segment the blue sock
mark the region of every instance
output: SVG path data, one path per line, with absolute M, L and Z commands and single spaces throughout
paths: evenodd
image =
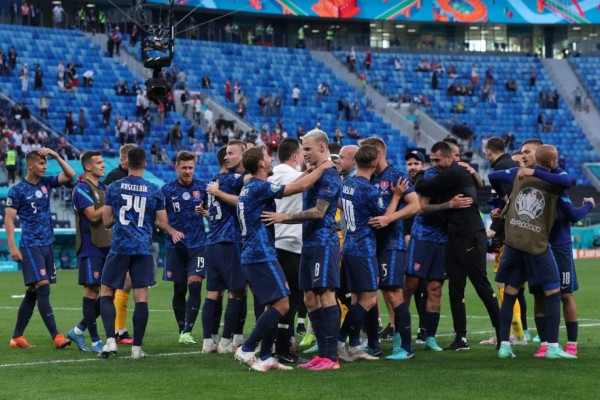
M 134 337 L 133 346 L 141 346 L 147 325 L 149 315 L 147 302 L 136 302 L 133 315 Z
M 570 342 L 577 342 L 578 334 L 578 321 L 573 321 L 571 322 L 567 322 L 565 323 L 567 332 L 567 340 Z
M 94 309 L 96 321 L 101 314 L 100 309 L 100 297 L 98 297 L 95 301 L 94 305 Z M 97 331 L 97 324 L 96 327 L 96 334 L 95 336 L 91 335 L 91 338 L 92 342 L 96 342 L 100 340 L 100 338 Z
M 185 326 L 182 332 L 191 332 L 197 318 L 199 312 L 201 300 L 201 293 L 202 283 L 197 281 L 191 283 L 188 287 L 188 298 L 186 303 Z
M 179 282 L 174 282 L 174 288 L 172 302 L 172 306 L 175 316 L 178 327 L 178 331 L 181 332 L 183 331 L 185 326 L 186 310 L 186 300 L 187 284 Z
M 113 296 L 102 296 L 100 299 L 101 316 L 107 338 L 115 338 L 115 328 L 116 310 L 114 305 Z
M 203 307 L 201 316 L 203 329 L 203 339 L 211 339 L 213 330 L 213 321 L 216 305 L 219 302 L 213 299 L 206 298 Z
M 251 334 L 244 343 L 243 348 L 244 351 L 252 351 L 257 347 L 258 342 L 262 340 L 260 356 L 263 360 L 266 355 L 271 356 L 271 349 L 277 328 L 277 324 L 281 320 L 282 316 L 277 310 L 270 306 L 259 318 L 256 323 L 255 327 Z
M 84 321 L 86 326 L 89 330 L 90 337 L 92 338 L 92 341 L 96 341 L 99 339 L 96 321 L 97 317 L 95 309 L 96 299 L 94 299 L 83 297 L 83 313 Z M 96 338 L 96 340 L 93 339 Z
M 499 341 L 510 341 L 510 332 L 512 324 L 513 314 L 514 305 L 517 299 L 517 295 L 512 295 L 505 292 L 500 311 L 500 316 L 501 320 Z
M 322 327 L 323 334 L 326 347 L 324 351 L 325 357 L 333 361 L 337 361 L 337 341 L 339 336 L 340 324 L 340 310 L 338 304 L 328 307 L 322 307 L 320 311 L 320 323 Z
M 34 291 L 26 291 L 23 299 L 18 311 L 18 315 L 17 320 L 13 334 L 13 338 L 16 338 L 22 336 L 32 316 L 34 311 L 37 298 L 37 293 Z
M 225 318 L 223 330 L 222 337 L 226 339 L 231 339 L 233 335 L 233 331 L 236 326 L 239 322 L 240 311 L 242 307 L 242 299 L 229 298 L 225 312 Z
M 367 335 L 368 345 L 370 348 L 375 350 L 380 348 L 378 332 L 378 316 L 379 314 L 377 305 L 370 310 L 368 312 L 365 318 L 364 325 L 365 334 Z
M 411 318 L 407 302 L 402 302 L 401 304 L 394 308 L 395 322 L 395 331 L 399 333 L 401 337 L 401 347 L 409 354 L 413 353 L 412 347 L 411 326 Z
M 440 315 L 440 313 L 432 312 L 426 312 L 425 315 L 426 333 L 426 337 L 435 337 L 437 332 L 437 329 L 439 325 Z
M 318 347 L 318 353 L 319 357 L 324 357 L 326 356 L 324 352 L 326 348 L 326 343 L 324 343 L 323 327 L 320 319 L 321 309 L 316 309 L 308 313 L 311 323 Z
M 220 326 L 223 308 L 223 296 L 220 296 L 218 300 L 216 301 L 212 323 L 212 334 L 217 336 L 220 328 Z
M 36 289 L 37 294 L 37 298 L 38 310 L 42 318 L 44 323 L 52 338 L 56 337 L 59 333 L 57 329 L 52 307 L 49 300 L 50 292 L 50 285 L 46 284 Z
M 518 296 L 517 299 L 519 302 L 521 310 L 521 321 L 523 330 L 528 330 L 527 317 L 527 303 L 524 292 L 524 288 L 520 288 Z
M 547 333 L 546 335 L 547 329 L 546 317 L 545 315 L 543 316 L 535 316 L 534 319 L 538 336 L 540 340 L 540 342 L 547 342 Z
M 350 341 L 350 346 L 354 347 L 360 345 L 360 339 L 358 339 L 358 344 L 356 336 L 353 332 L 360 332 L 360 327 L 361 327 L 367 311 L 363 306 L 358 303 L 351 305 L 349 310 L 340 329 L 338 341 L 345 343 L 347 338 L 352 331 L 353 334 Z
M 245 296 L 241 301 L 241 305 L 239 311 L 238 317 L 238 321 L 233 331 L 233 334 L 238 334 L 242 335 L 244 331 L 244 328 L 246 319 L 247 311 L 247 296 Z
M 561 295 L 560 291 L 546 297 L 546 310 L 547 330 L 546 334 L 548 343 L 558 343 L 558 339 L 560 326 L 561 312 Z
M 254 302 L 253 301 L 254 308 L 255 320 L 257 321 L 265 310 L 265 305 L 260 304 L 255 294 L 253 294 L 253 298 Z

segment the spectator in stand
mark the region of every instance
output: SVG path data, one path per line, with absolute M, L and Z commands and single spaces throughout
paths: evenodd
M 63 26 L 63 19 L 65 14 L 66 14 L 63 8 L 62 7 L 61 3 L 57 3 L 53 9 L 52 11 L 53 15 L 53 18 L 54 28 L 62 28 Z
M 35 66 L 34 77 L 34 90 L 43 90 L 43 74 L 41 66 L 38 62 Z
M 105 101 L 102 106 L 101 109 L 103 123 L 105 126 L 106 129 L 110 126 L 110 122 L 112 110 L 112 107 L 110 103 Z
M 41 127 L 40 127 L 37 133 L 37 137 L 39 142 L 42 146 L 46 145 L 48 142 L 48 133 Z
M 232 91 L 231 78 L 230 78 L 225 82 L 224 87 L 226 101 L 228 104 L 231 103 L 232 99 Z
M 130 41 L 129 43 L 131 47 L 135 47 L 142 33 L 140 29 L 138 28 L 137 24 L 133 24 L 130 35 Z
M 85 130 L 87 126 L 87 121 L 85 111 L 82 107 L 79 112 L 78 121 L 78 128 L 79 134 L 83 135 L 85 134 Z
M 550 116 L 548 116 L 548 117 L 544 123 L 543 133 L 544 132 L 552 132 L 554 131 L 554 127 L 553 122 Z
M 472 64 L 471 69 L 471 82 L 473 86 L 476 86 L 478 83 L 478 71 L 476 66 L 474 65 L 476 64 Z
M 176 111 L 174 94 L 172 90 L 170 90 L 167 94 L 166 112 L 172 112 Z
M 589 96 L 586 96 L 585 100 L 584 101 L 584 105 L 583 107 L 586 114 L 590 112 L 591 106 L 591 104 Z
M 355 70 L 356 54 L 354 46 L 353 48 L 352 46 L 350 52 L 348 55 L 347 61 L 350 72 L 354 72 Z
M 127 116 L 125 116 L 125 117 L 122 121 L 118 121 L 117 123 L 117 127 L 119 140 L 120 145 L 122 146 L 128 142 L 129 135 L 130 131 L 130 123 Z
M 437 71 L 434 71 L 432 76 L 431 85 L 431 86 L 433 90 L 437 90 L 439 86 L 439 82 L 438 73 Z
M 180 101 L 182 108 L 182 116 L 186 117 L 188 113 L 189 106 L 188 102 L 190 98 L 190 93 L 187 89 L 182 92 L 180 97 Z
M 84 83 L 83 87 L 88 88 L 93 86 L 94 76 L 94 72 L 90 70 L 86 70 L 82 75 L 83 79 L 83 83 Z
M 542 111 L 538 114 L 537 118 L 537 122 L 538 132 L 543 132 L 544 122 L 544 112 Z
M 11 0 L 10 7 L 10 11 L 11 19 L 10 23 L 13 24 L 16 22 L 17 14 L 18 16 L 19 8 L 17 2 L 17 0 Z
M 511 78 L 512 79 L 508 79 L 505 83 L 505 87 L 508 92 L 516 92 L 517 90 L 517 84 L 515 80 Z
M 372 63 L 372 56 L 370 48 L 368 48 L 365 53 L 365 59 L 364 64 L 367 71 L 371 69 L 370 68 Z
M 362 136 L 358 134 L 358 132 L 357 128 L 352 126 L 353 125 L 349 125 L 346 132 L 348 137 L 352 139 L 356 139 L 357 140 L 362 138 Z
M 161 147 L 158 157 L 158 163 L 168 163 L 168 155 L 167 151 L 165 147 Z
M 535 67 L 531 66 L 533 67 L 530 67 L 530 72 L 529 83 L 530 87 L 532 87 L 536 85 L 537 73 Z
M 8 55 L 8 66 L 11 71 L 13 71 L 16 69 L 17 61 L 18 56 L 15 48 L 11 47 L 9 50 Z
M 72 116 L 73 112 L 70 112 L 66 115 L 65 120 L 65 127 L 64 129 L 65 135 L 69 135 L 74 133 L 75 124 Z
M 179 71 L 179 72 L 177 76 L 178 88 L 182 90 L 185 90 L 186 88 L 186 83 L 187 77 L 183 68 Z
M 337 107 L 338 121 L 340 121 L 343 119 L 344 111 L 344 98 L 342 97 L 340 97 L 337 102 Z
M 204 110 L 204 119 L 205 129 L 210 129 L 214 127 L 214 115 L 213 111 L 209 108 L 207 108 L 205 112 Z
M 113 157 L 116 155 L 115 154 L 114 150 L 112 150 L 110 141 L 108 138 L 104 138 L 101 145 L 101 150 L 103 154 L 104 155 L 108 157 Z
M 486 71 L 486 81 L 490 83 L 491 84 L 493 84 L 494 80 L 494 77 L 493 72 L 491 67 L 488 67 Z
M 395 70 L 398 71 L 403 71 L 403 67 L 401 59 L 398 57 L 394 60 Z
M 112 58 L 114 54 L 115 43 L 113 38 L 112 35 L 108 35 L 107 42 L 107 51 L 110 58 Z
M 340 127 L 336 127 L 334 138 L 335 143 L 339 143 L 340 145 L 344 144 L 342 143 L 344 136 L 342 132 L 339 128 Z
M 275 116 L 280 116 L 281 114 L 282 99 L 280 93 L 278 93 L 274 99 L 273 102 L 273 111 Z
M 121 34 L 119 26 L 116 26 L 111 35 L 115 45 L 115 54 L 120 57 L 120 46 L 122 42 L 122 34 Z
M 174 150 L 178 151 L 182 149 L 182 138 L 183 136 L 181 130 L 181 122 L 177 121 L 174 126 L 173 126 L 169 132 L 169 142 Z
M 513 148 L 515 148 L 515 143 L 516 139 L 515 136 L 512 131 L 509 130 L 507 134 L 505 142 L 505 147 L 509 150 L 507 151 L 512 151 Z
M 156 140 L 152 143 L 150 150 L 151 158 L 151 164 L 155 164 L 158 162 L 159 150 L 159 142 L 160 141 Z
M 351 121 L 352 119 L 352 114 L 350 105 L 349 100 L 346 100 L 344 104 L 344 114 L 346 121 Z
M 582 108 L 583 92 L 579 85 L 573 93 L 574 102 L 576 111 L 581 112 Z
M 49 100 L 48 100 L 47 96 L 43 93 L 38 101 L 38 107 L 39 109 L 40 117 L 44 119 L 48 119 Z
M 204 152 L 204 145 L 200 139 L 196 139 L 192 148 L 192 151 L 195 153 L 196 157 L 196 164 L 199 165 L 202 163 Z
M 266 104 L 265 95 L 263 92 L 259 98 L 257 102 L 258 105 L 260 110 L 260 114 L 261 116 L 265 116 L 265 112 Z
M 208 89 L 208 90 L 212 89 L 211 81 L 208 75 L 206 74 L 205 73 L 202 79 L 201 86 L 204 89 Z
M 359 120 L 360 112 L 360 106 L 358 100 L 355 99 L 352 104 L 353 119 L 354 121 L 358 121 Z
M 459 99 L 453 109 L 451 110 L 457 113 L 465 113 L 466 111 L 465 106 L 461 99 Z
M 240 102 L 241 98 L 241 87 L 240 83 L 236 81 L 233 87 L 234 104 L 236 105 Z
M 21 88 L 22 92 L 26 92 L 28 89 L 29 75 L 28 64 L 24 63 L 22 68 L 19 73 L 19 78 L 21 81 Z
M 300 90 L 299 86 L 296 84 L 293 89 L 292 92 L 293 106 L 297 106 L 300 100 L 301 91 Z

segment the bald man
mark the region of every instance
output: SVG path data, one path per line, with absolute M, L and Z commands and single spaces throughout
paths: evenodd
M 349 176 L 354 176 L 356 173 L 356 166 L 354 156 L 359 147 L 355 145 L 348 145 L 341 148 L 339 155 L 339 163 L 338 168 L 340 175 L 344 177 Z

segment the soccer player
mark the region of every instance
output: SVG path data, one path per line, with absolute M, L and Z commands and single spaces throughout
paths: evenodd
M 243 343 L 243 331 L 247 310 L 247 280 L 240 263 L 241 243 L 241 234 L 236 215 L 237 197 L 243 186 L 245 169 L 242 164 L 242 154 L 246 148 L 246 143 L 237 140 L 229 142 L 224 151 L 220 149 L 217 155 L 221 170 L 210 182 L 206 189 L 208 194 L 209 230 L 206 242 L 205 256 L 207 283 L 207 293 L 202 312 L 203 338 L 202 353 L 218 352 L 223 353 L 231 353 Z M 226 288 L 228 292 L 228 300 L 225 312 L 225 318 L 221 341 L 217 344 L 212 337 L 214 318 L 216 314 L 221 294 Z
M 497 273 L 504 246 L 504 241 L 505 237 L 504 230 L 504 219 L 499 217 L 499 213 L 504 206 L 501 199 L 495 197 L 491 200 L 497 204 L 500 208 L 491 211 L 492 223 L 486 234 L 492 243 L 491 249 L 488 247 L 488 253 L 492 249 L 495 254 L 494 267 L 494 273 Z M 491 167 L 495 171 L 512 169 L 519 166 L 505 151 L 505 145 L 503 139 L 496 137 L 492 137 L 486 142 L 484 150 Z M 515 305 L 512 330 L 514 333 L 514 340 L 515 344 L 526 345 L 530 339 L 527 329 L 526 314 L 521 312 L 521 304 L 526 311 L 526 302 L 524 294 L 524 287 L 519 292 L 519 297 Z M 504 284 L 497 282 L 499 303 L 501 306 L 504 295 Z M 479 344 L 488 344 L 497 345 L 497 337 L 493 337 L 488 340 L 484 340 Z M 504 184 L 503 189 L 504 193 L 510 193 L 512 188 L 512 184 Z
M 492 324 L 497 331 L 499 327 L 499 309 L 494 292 L 487 278 L 486 267 L 486 260 L 487 240 L 483 223 L 476 203 L 474 202 L 469 207 L 450 210 L 447 214 L 449 223 L 448 230 L 448 241 L 446 247 L 446 270 L 449 280 L 449 294 L 455 334 L 455 340 L 445 349 L 453 351 L 469 350 L 466 334 L 466 312 L 464 298 L 464 293 L 467 277 L 470 279 L 478 295 L 485 305 Z M 432 146 L 430 158 L 433 166 L 438 169 L 438 174 L 428 179 L 424 179 L 418 182 L 415 188 L 417 192 L 425 196 L 440 196 L 442 201 L 447 201 L 459 194 L 476 199 L 477 195 L 474 181 L 470 172 L 454 161 L 451 149 L 447 143 L 438 142 Z
M 134 334 L 131 358 L 140 359 L 147 356 L 141 347 L 148 319 L 148 287 L 155 285 L 152 251 L 152 240 L 153 224 L 168 233 L 175 244 L 184 238 L 183 234 L 169 226 L 166 213 L 164 196 L 157 186 L 143 178 L 143 173 L 146 166 L 146 154 L 143 149 L 136 147 L 127 152 L 128 176 L 111 184 L 106 190 L 103 223 L 108 228 L 113 228 L 113 241 L 103 269 L 101 281 L 101 314 L 107 338 L 106 343 L 98 357 L 106 359 L 117 352 L 114 327 L 116 310 L 113 298 L 116 289 L 124 287 L 126 276 L 129 271 L 132 288 L 134 293 L 135 307 L 133 316 Z
M 356 296 L 340 329 L 338 345 L 338 356 L 345 361 L 353 361 L 358 359 L 375 360 L 379 358 L 369 354 L 363 350 L 360 341 L 360 329 L 367 314 L 377 303 L 377 290 L 382 280 L 394 284 L 393 279 L 403 274 L 402 267 L 398 275 L 392 272 L 399 266 L 393 265 L 380 271 L 381 262 L 378 262 L 376 235 L 368 223 L 371 218 L 383 215 L 390 215 L 396 211 L 400 198 L 399 192 L 394 192 L 393 197 L 386 207 L 380 188 L 372 185 L 370 181 L 378 165 L 378 160 L 383 156 L 379 149 L 372 145 L 362 144 L 354 156 L 357 168 L 356 176 L 344 179 L 342 191 L 340 195 L 346 228 L 343 252 L 343 259 L 344 270 L 347 276 L 348 290 Z M 404 320 L 405 315 L 397 316 L 397 321 L 408 322 L 410 343 L 410 315 Z M 397 182 L 404 189 L 408 189 L 408 181 L 400 176 Z M 395 182 L 390 182 L 389 193 L 393 192 Z M 346 340 L 350 336 L 349 346 L 346 350 Z M 392 287 L 386 283 L 385 289 Z M 405 306 L 404 314 L 409 314 Z
M 318 344 L 318 355 L 305 364 L 300 364 L 299 367 L 317 370 L 339 369 L 337 358 L 337 342 L 340 324 L 340 312 L 334 291 L 340 286 L 340 246 L 336 229 L 335 216 L 341 189 L 341 180 L 336 169 L 332 167 L 327 169 L 315 184 L 303 194 L 304 210 L 300 212 L 280 214 L 267 212 L 263 213 L 264 218 L 271 218 L 274 223 L 294 223 L 303 222 L 303 244 L 300 268 L 299 286 L 304 292 L 304 299 Z M 314 128 L 303 137 L 304 160 L 313 167 L 318 167 L 329 160 L 328 138 L 325 132 Z
M 392 185 L 402 180 L 404 190 L 401 203 L 397 207 L 392 214 L 373 218 L 369 224 L 378 229 L 376 233 L 377 241 L 377 257 L 380 280 L 379 285 L 389 306 L 390 320 L 394 322 L 395 340 L 394 353 L 387 359 L 398 360 L 404 360 L 412 357 L 411 334 L 410 328 L 411 324 L 408 303 L 404 303 L 404 276 L 406 265 L 406 244 L 404 237 L 402 220 L 414 216 L 420 209 L 418 197 L 409 181 L 409 176 L 387 163 L 387 148 L 383 140 L 375 136 L 361 141 L 361 145 L 373 145 L 377 150 L 377 159 L 376 168 L 370 182 L 380 193 L 383 199 L 385 208 L 389 206 L 393 196 Z M 366 324 L 368 340 L 368 348 L 379 353 L 379 339 L 374 329 L 375 321 L 375 314 L 371 311 L 371 319 Z
M 186 238 L 176 243 L 167 238 L 167 253 L 163 280 L 172 281 L 174 285 L 172 304 L 180 334 L 179 343 L 186 344 L 192 344 L 196 343 L 191 333 L 200 309 L 202 281 L 205 276 L 204 265 L 205 256 L 204 249 L 206 239 L 203 216 L 197 214 L 195 210 L 196 206 L 206 203 L 207 197 L 205 189 L 206 185 L 203 181 L 194 179 L 195 167 L 195 154 L 185 151 L 180 151 L 176 157 L 175 167 L 177 175 L 176 179 L 162 187 L 169 224 L 175 229 L 183 233 Z M 189 294 L 186 302 L 186 293 Z
M 266 180 L 272 173 L 272 160 L 265 148 L 255 147 L 243 152 L 243 166 L 251 175 L 251 179 L 243 188 L 238 198 L 237 213 L 242 235 L 242 246 L 241 261 L 247 274 L 248 280 L 259 302 L 267 307 L 258 319 L 255 328 L 243 345 L 236 350 L 235 359 L 249 366 L 254 370 L 264 372 L 271 369 L 289 370 L 293 368 L 281 364 L 272 356 L 271 351 L 278 324 L 289 309 L 289 288 L 283 271 L 277 259 L 273 221 L 263 222 L 261 215 L 266 211 L 272 212 L 276 210 L 274 200 L 300 193 L 315 183 L 333 164 L 329 162 L 323 163 L 314 171 L 301 179 L 286 185 L 271 184 Z M 258 341 L 262 341 L 259 359 L 255 359 L 255 351 Z
M 37 151 L 30 151 L 25 158 L 27 173 L 24 179 L 9 190 L 5 214 L 5 225 L 9 250 L 13 261 L 20 263 L 26 289 L 24 298 L 19 308 L 16 325 L 10 343 L 11 348 L 27 348 L 32 347 L 23 335 L 37 303 L 40 314 L 54 342 L 54 347 L 60 349 L 70 345 L 71 341 L 58 332 L 50 300 L 50 283 L 56 283 L 56 273 L 53 249 L 54 237 L 50 212 L 50 189 L 70 183 L 75 176 L 74 170 L 54 150 L 43 148 Z M 63 172 L 57 176 L 45 177 L 47 167 L 46 160 L 47 155 L 55 157 Z M 14 223 L 17 214 L 21 222 L 22 232 L 19 247 L 15 244 Z
M 99 296 L 102 271 L 112 240 L 112 232 L 104 227 L 102 220 L 105 198 L 105 185 L 98 180 L 105 175 L 105 166 L 101 151 L 85 151 L 81 157 L 81 162 L 84 172 L 84 178 L 73 188 L 73 206 L 75 211 L 76 225 L 76 242 L 79 276 L 79 284 L 83 286 L 83 319 L 72 329 L 68 333 L 68 337 L 83 351 L 102 352 L 103 344 L 98 333 L 96 321 L 100 313 L 100 303 Z M 88 328 L 92 343 L 91 349 L 86 345 L 83 333 Z
M 131 281 L 128 273 L 123 288 L 117 288 L 114 299 L 116 310 L 116 321 L 115 319 L 116 339 L 118 344 L 127 345 L 131 345 L 133 341 L 128 332 L 126 325 L 129 294 L 131 290 Z M 128 176 L 127 155 L 130 149 L 136 147 L 136 145 L 129 143 L 120 147 L 119 152 L 119 164 L 116 168 L 109 172 L 103 182 L 104 186 L 108 187 L 111 183 L 124 178 Z
M 561 295 L 560 290 L 560 278 L 556 261 L 549 246 L 549 236 L 558 214 L 557 207 L 560 192 L 565 188 L 533 176 L 525 177 L 526 170 L 520 173 L 511 169 L 514 181 L 506 216 L 506 243 L 496 280 L 505 283 L 505 294 L 501 312 L 500 348 L 497 355 L 501 358 L 510 358 L 515 356 L 511 348 L 509 338 L 513 307 L 520 287 L 527 280 L 531 288 L 539 286 L 546 297 L 546 324 L 541 328 L 546 330 L 539 334 L 549 341 L 545 357 L 550 359 L 565 358 L 576 358 L 576 356 L 562 351 L 558 345 Z M 554 146 L 538 145 L 534 152 L 537 162 L 536 171 L 550 172 L 557 167 L 558 153 Z M 503 179 L 497 175 L 507 175 L 504 170 L 489 174 L 490 183 Z
M 275 348 L 275 356 L 281 363 L 303 363 L 307 361 L 300 358 L 291 349 L 292 339 L 294 335 L 294 319 L 303 296 L 298 286 L 298 279 L 302 241 L 302 226 L 298 224 L 275 224 L 275 244 L 278 261 L 282 268 L 289 286 L 290 293 L 289 297 L 290 311 L 286 313 L 278 326 Z M 292 183 L 302 175 L 300 170 L 304 160 L 300 140 L 293 138 L 285 138 L 279 144 L 277 153 L 281 163 L 273 168 L 273 174 L 268 180 L 272 183 L 278 185 L 286 185 Z M 296 212 L 302 210 L 302 195 L 298 193 L 275 201 L 278 212 Z

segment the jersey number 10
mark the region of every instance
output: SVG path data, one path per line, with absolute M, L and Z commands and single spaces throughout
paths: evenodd
M 133 208 L 138 214 L 137 226 L 142 227 L 144 223 L 144 219 L 146 203 L 146 197 L 128 195 L 126 194 L 121 194 L 122 198 L 126 201 L 126 204 L 121 207 L 119 213 L 119 220 L 122 225 L 129 225 L 130 221 L 126 219 L 126 212 Z
M 346 199 L 342 199 L 343 210 L 344 218 L 346 222 L 346 229 L 352 232 L 356 230 L 355 218 L 354 213 L 354 209 L 353 205 L 351 201 Z

